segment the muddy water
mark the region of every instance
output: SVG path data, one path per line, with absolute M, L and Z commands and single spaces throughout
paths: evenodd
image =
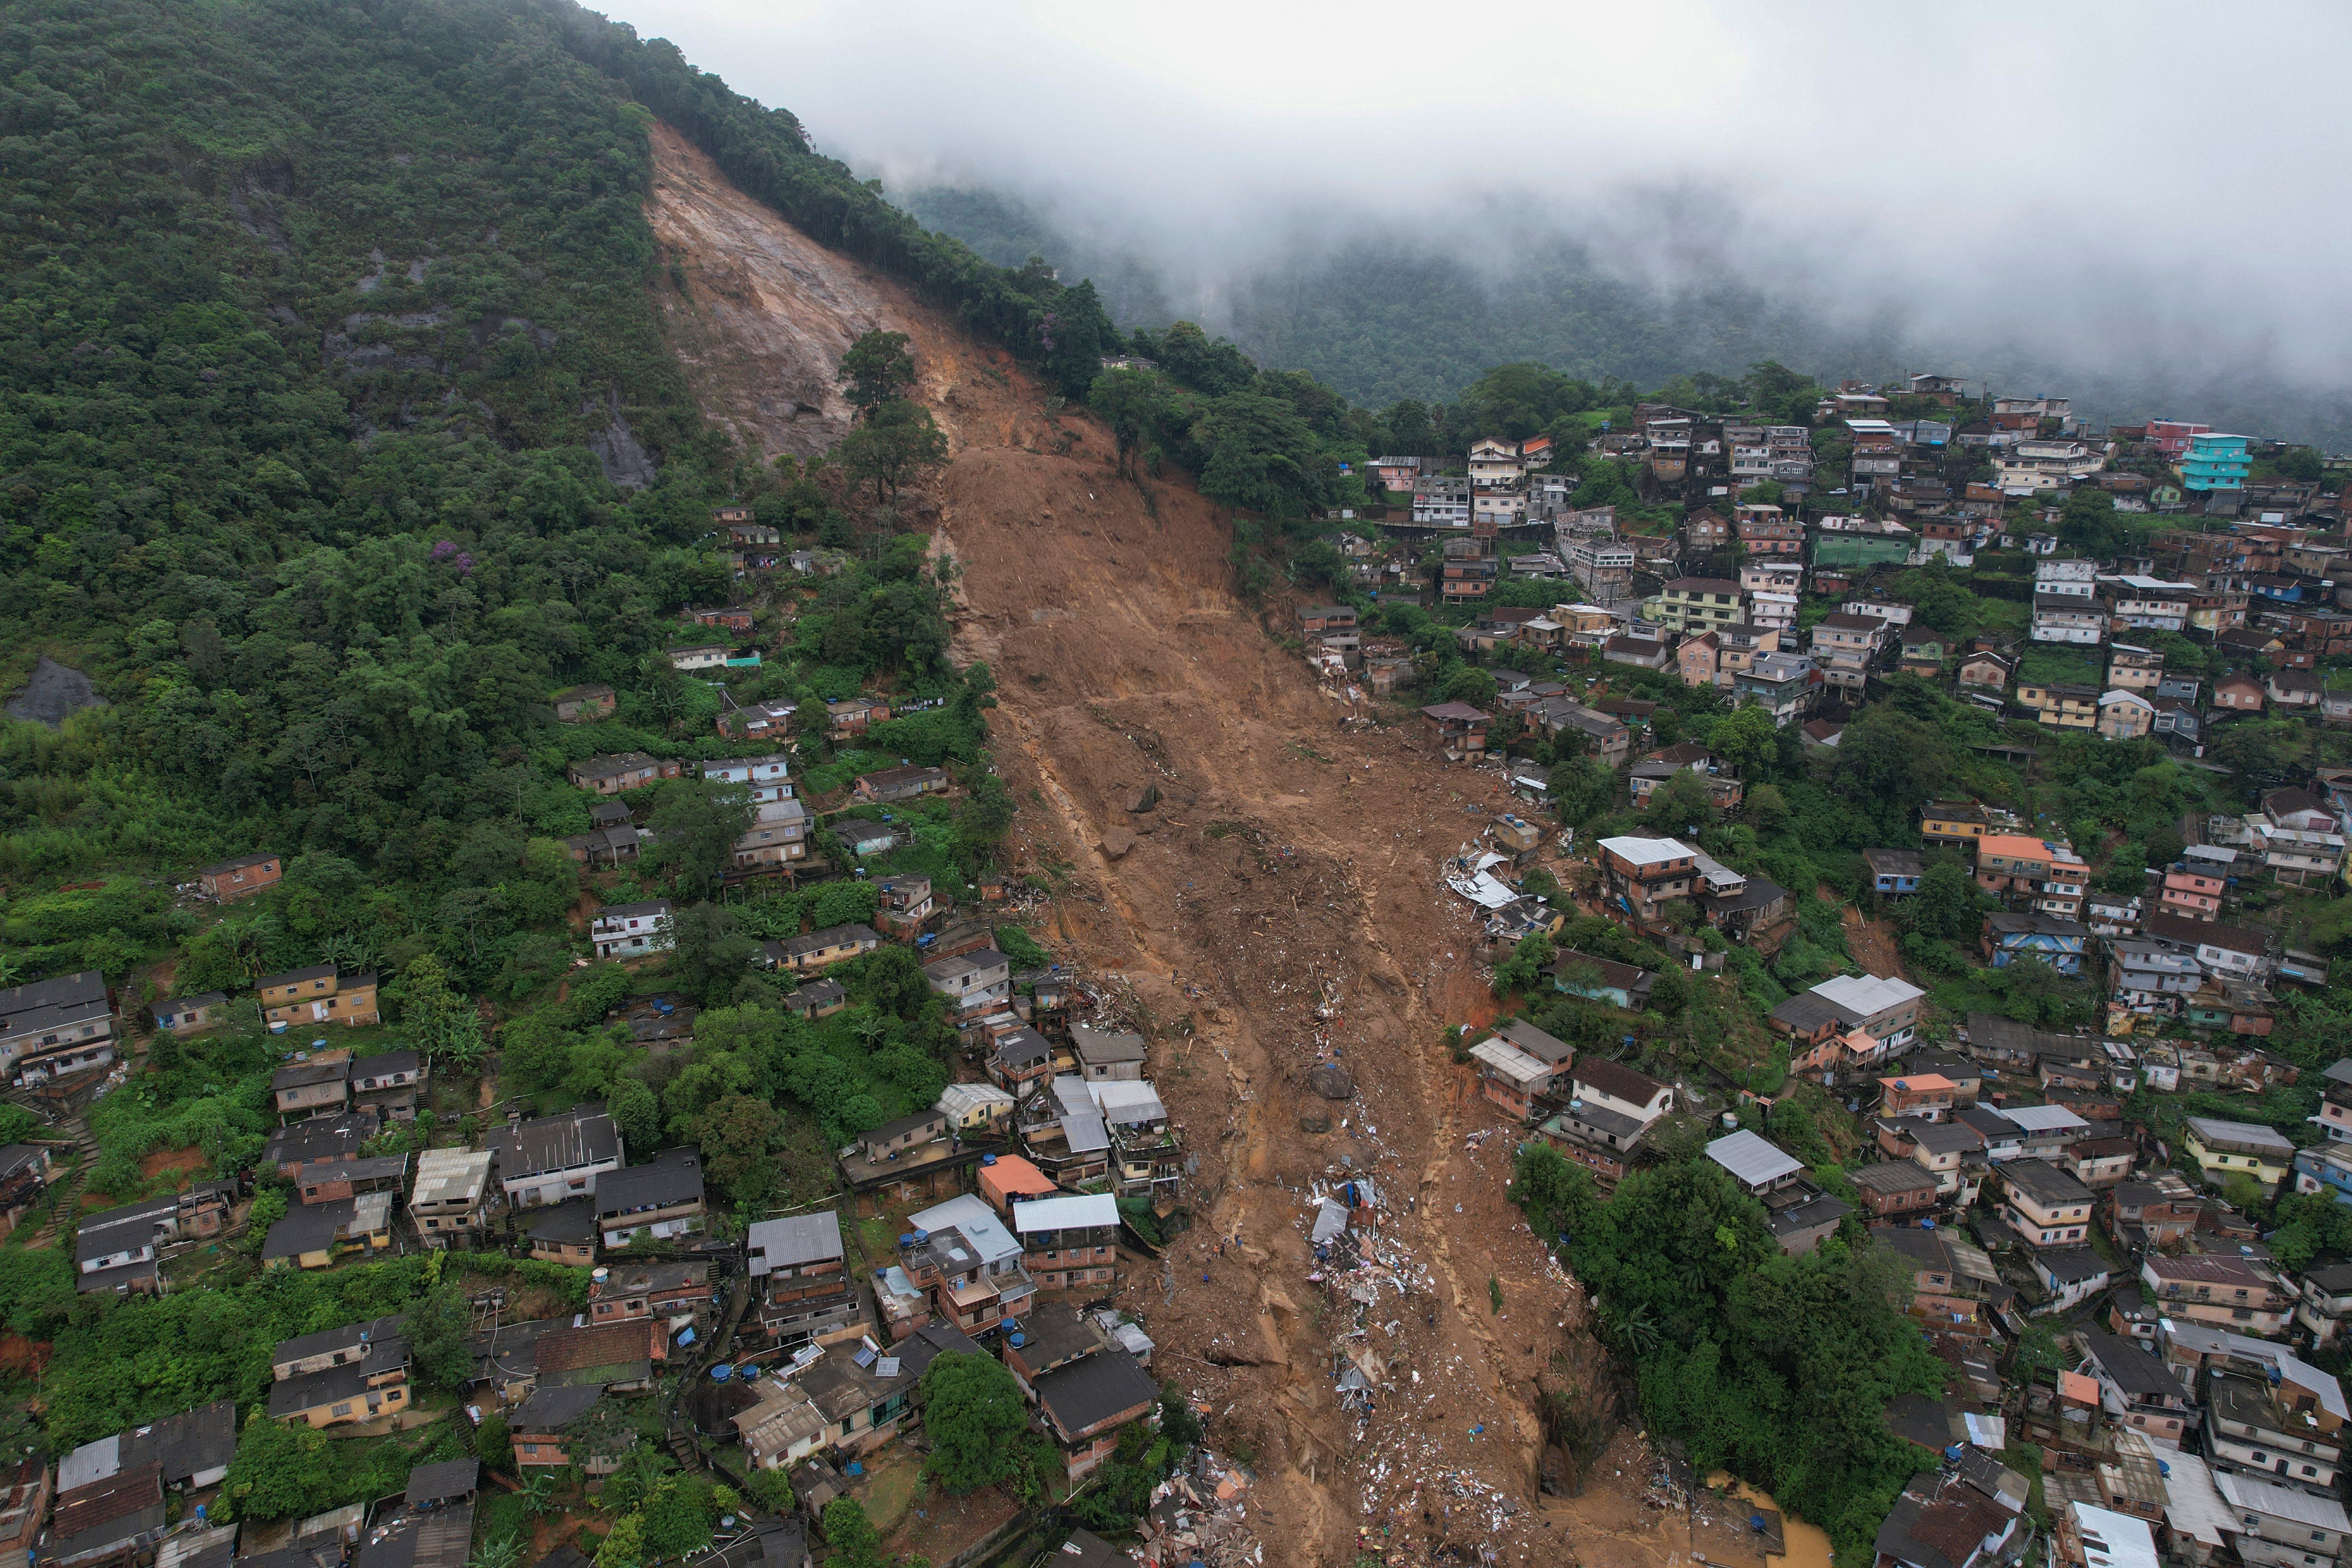
M 1786 1555 L 1780 1559 L 1780 1568 L 1832 1568 L 1832 1546 L 1826 1532 L 1817 1526 L 1793 1518 L 1768 1493 L 1720 1471 L 1709 1478 L 1708 1486 L 1751 1503 L 1774 1510 L 1781 1514 Z

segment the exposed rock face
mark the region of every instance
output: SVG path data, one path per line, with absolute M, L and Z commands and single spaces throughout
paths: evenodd
M 81 709 L 106 705 L 86 674 L 41 655 L 25 689 L 8 701 L 5 710 L 11 718 L 41 722 L 53 729 L 61 727 L 65 719 Z
M 660 292 L 665 331 L 706 414 L 755 450 L 806 456 L 827 451 L 850 429 L 853 415 L 837 380 L 839 363 L 853 341 L 870 330 L 908 332 L 919 382 L 911 395 L 928 405 L 955 449 L 972 444 L 1044 447 L 1056 431 L 1024 395 L 1025 377 L 1004 357 L 982 348 L 894 282 L 811 240 L 772 210 L 736 188 L 708 157 L 667 124 L 653 126 L 654 189 L 646 212 L 667 262 Z
M 1346 1069 L 1334 1063 L 1325 1062 L 1309 1070 L 1307 1077 L 1309 1087 L 1325 1099 L 1337 1101 L 1344 1101 L 1353 1098 L 1356 1089 L 1354 1079 Z

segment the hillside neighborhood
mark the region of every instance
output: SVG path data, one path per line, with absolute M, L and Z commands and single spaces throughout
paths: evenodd
M 1884 390 L 1850 384 L 1773 424 L 1643 401 L 1442 456 L 1370 458 L 1258 616 L 1309 665 L 1334 735 L 1426 771 L 1426 882 L 1449 945 L 1423 972 L 1453 1016 L 1426 1052 L 1469 1142 L 1511 1152 L 1482 1176 L 1569 1296 L 1558 1326 L 1622 1359 L 1590 1384 L 1538 1373 L 1528 1450 L 1536 1499 L 1628 1495 L 1658 1518 L 1723 1506 L 1717 1477 L 1843 1423 L 1843 1462 L 1752 1497 L 1759 1563 L 1812 1524 L 1887 1568 L 2333 1563 L 2351 1525 L 2338 1483 L 2352 1283 L 2352 1062 L 2331 996 L 2352 812 L 2352 561 L 2336 461 L 2175 421 L 2093 429 L 2057 397 L 1988 397 L 1931 374 Z M 0 1521 L 37 1568 L 448 1568 L 552 1515 L 612 1514 L 595 1553 L 856 1563 L 861 1530 L 976 1562 L 1050 1535 L 1081 1561 L 1256 1568 L 1268 1543 L 1247 1458 L 1203 1443 L 1213 1377 L 1266 1362 L 1155 1345 L 1186 1270 L 1279 1272 L 1201 1166 L 1235 1134 L 1187 1129 L 1193 1030 L 1076 950 L 1064 901 L 1103 894 L 1039 837 L 1006 849 L 1017 802 L 983 746 L 996 677 L 945 664 L 948 581 L 908 536 L 856 552 L 798 541 L 772 504 L 713 509 L 708 591 L 678 605 L 634 688 L 576 681 L 533 702 L 537 752 L 500 780 L 514 805 L 443 851 L 469 876 L 404 932 L 351 862 L 306 846 L 250 844 L 152 890 L 101 881 L 37 897 L 137 900 L 169 960 L 86 963 L 0 989 L 0 1061 L 16 1142 L 0 1150 L 1 1261 L 57 1452 L 28 1447 Z M 1362 1448 L 1363 1517 L 1452 1552 L 1453 1502 L 1416 1510 L 1382 1453 L 1422 1375 L 1374 1309 L 1432 1289 L 1420 1204 L 1373 1142 L 1261 1188 L 1307 1265 L 1280 1287 L 1312 1300 L 1313 1398 Z M 1245 889 L 1293 855 L 1246 821 L 1196 821 L 1181 773 L 1153 755 L 1082 846 L 1100 872 L 1183 835 Z M 184 1400 L 107 1388 L 92 1324 L 181 1321 L 209 1297 L 257 1314 L 269 1345 L 212 1356 Z M 1301 1135 L 1374 1139 L 1341 980 L 1314 971 L 1295 1079 Z M 1836 1331 L 1881 1347 L 1787 1408 L 1757 1367 Z M 1769 1352 L 1748 1343 L 1764 1289 L 1828 1292 Z M 1443 1489 L 1526 1557 L 1528 1521 L 1455 1469 Z M 1654 1366 L 1729 1365 L 1662 1404 Z M 1368 771 L 1299 736 L 1294 763 Z M 1643 1228 L 1660 1206 L 1719 1223 Z
M 1629 1177 L 1703 1158 L 1759 1205 L 1779 1251 L 1801 1258 L 1837 1237 L 1899 1259 L 1911 1321 L 1948 1373 L 1941 1398 L 1899 1395 L 1885 1415 L 1917 1468 L 1875 1534 L 1879 1568 L 1970 1568 L 1997 1562 L 2333 1563 L 2349 1528 L 2338 1480 L 2348 1226 L 2324 1218 L 2352 1194 L 2352 1066 L 2324 1004 L 2352 810 L 2352 681 L 2336 672 L 2352 623 L 2342 464 L 2237 436 L 2178 420 L 2093 428 L 2061 398 L 1978 397 L 1953 377 L 1825 395 L 1810 426 L 1769 426 L 1654 403 L 1592 426 L 1593 448 L 1633 479 L 1629 501 L 1588 508 L 1549 479 L 1555 438 L 1476 440 L 1458 478 L 1438 459 L 1376 458 L 1388 542 L 1349 546 L 1351 595 L 1297 610 L 1291 625 L 1328 693 L 1360 711 L 1419 700 L 1424 746 L 1499 804 L 1444 878 L 1480 925 L 1497 994 L 1523 1016 L 1461 1037 L 1483 1100 L 1520 1137 L 1556 1154 L 1604 1195 Z M 1711 1055 L 1657 1049 L 1715 973 L 1735 977 L 1749 1014 Z M 1844 936 L 1829 977 L 1799 984 L 1787 955 Z M 2144 807 L 2088 805 L 2095 779 L 2137 780 Z M 1839 901 L 1899 940 L 1864 946 L 1832 917 Z M 1808 784 L 1853 813 L 1842 828 L 1811 814 Z

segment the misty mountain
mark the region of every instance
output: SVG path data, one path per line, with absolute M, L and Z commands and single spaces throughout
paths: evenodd
M 1570 236 L 1518 233 L 1472 257 L 1370 237 L 1252 267 L 1216 285 L 1185 284 L 1118 237 L 997 190 L 973 185 L 932 185 L 894 195 L 908 214 L 1007 267 L 1041 255 L 1069 282 L 1090 277 L 1121 328 L 1158 328 L 1184 316 L 1232 339 L 1267 367 L 1307 370 L 1359 405 L 1449 400 L 1492 365 L 1532 359 L 1590 381 L 1615 375 L 1649 387 L 1696 370 L 1736 376 L 1759 360 L 1778 360 L 1829 384 L 1848 377 L 1876 381 L 1919 370 L 1962 375 L 2000 390 L 2070 395 L 2079 414 L 2103 423 L 2169 416 L 2345 450 L 2352 448 L 2352 388 L 2324 394 L 2289 385 L 2263 369 L 2259 353 L 2173 354 L 2154 342 L 2119 344 L 2116 360 L 2086 363 L 2021 343 L 1937 342 L 1907 328 L 1905 311 L 1885 304 L 1838 320 L 1821 305 L 1740 279 L 1718 262 L 1690 267 L 1671 289 L 1626 277 Z

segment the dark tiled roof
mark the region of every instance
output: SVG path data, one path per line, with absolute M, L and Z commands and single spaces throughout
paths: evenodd
M 463 1458 L 419 1466 L 411 1472 L 404 1500 L 409 1506 L 445 1501 L 464 1497 L 478 1489 L 481 1465 L 478 1458 Z
M 2092 1331 L 2085 1334 L 2085 1347 L 2114 1384 L 2129 1397 L 2185 1400 L 2186 1393 L 2168 1364 L 2133 1340 L 2107 1332 Z
M 592 1384 L 572 1386 L 553 1385 L 539 1387 L 510 1418 L 510 1430 L 516 1433 L 544 1433 L 559 1431 L 592 1408 L 603 1396 L 602 1389 Z
M 704 1184 L 698 1159 L 692 1151 L 671 1151 L 653 1163 L 607 1172 L 599 1177 L 593 1201 L 599 1218 L 614 1218 L 631 1212 L 697 1202 L 704 1196 Z
M 1636 1070 L 1605 1059 L 1586 1058 L 1572 1067 L 1571 1075 L 1574 1083 L 1590 1085 L 1596 1089 L 1617 1099 L 1639 1105 L 1647 1103 L 1665 1085 Z
M 1148 1406 L 1157 1396 L 1156 1385 L 1139 1363 L 1123 1348 L 1112 1347 L 1037 1378 L 1034 1386 L 1039 1405 L 1061 1429 L 1074 1437 L 1139 1405 Z

